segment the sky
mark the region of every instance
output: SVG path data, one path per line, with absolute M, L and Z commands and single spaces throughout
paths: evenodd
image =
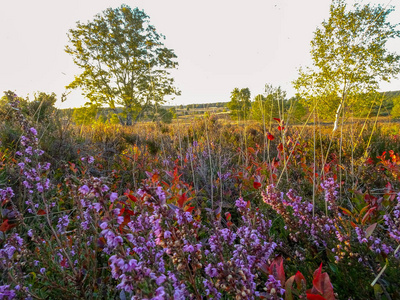
M 0 92 L 10 90 L 16 92 L 18 96 L 32 98 L 35 92 L 56 93 L 59 100 L 66 87 L 80 71 L 74 64 L 71 56 L 63 50 L 68 43 L 67 31 L 76 27 L 76 21 L 85 23 L 109 7 L 116 8 L 123 4 L 142 9 L 150 18 L 150 23 L 156 27 L 157 32 L 167 36 L 164 45 L 172 49 L 178 57 L 179 68 L 171 73 L 175 80 L 176 87 L 181 90 L 181 94 L 167 104 L 172 105 L 219 102 L 229 102 L 231 91 L 235 88 L 249 88 L 253 99 L 258 94 L 263 93 L 265 84 L 282 87 L 289 97 L 295 94 L 291 82 L 297 78 L 299 67 L 311 66 L 310 51 L 310 42 L 313 37 L 313 33 L 323 20 L 329 18 L 330 0 L 204 0 L 200 1 L 184 0 L 127 0 L 123 1 L 111 0 L 0 0 Z M 65 102 L 57 101 L 56 106 L 62 108 L 83 106 L 86 100 L 78 91 L 72 91 Z M 389 20 L 393 23 L 400 22 L 400 4 L 392 0 L 373 1 L 373 3 L 397 5 Z M 381 86 L 381 91 L 400 90 L 400 80 L 396 79 L 389 84 L 384 82 Z M 388 50 L 400 52 L 400 39 L 388 42 Z

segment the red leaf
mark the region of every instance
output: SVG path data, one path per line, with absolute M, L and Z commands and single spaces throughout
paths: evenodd
M 314 273 L 314 275 L 313 284 L 314 288 L 324 296 L 324 298 L 312 298 L 314 299 L 318 299 L 335 300 L 332 284 L 331 284 L 329 276 L 326 272 L 322 274 L 322 262 L 320 266 Z
M 275 139 L 275 138 L 272 134 L 268 132 L 267 135 L 267 139 L 271 140 L 271 141 Z
M 323 297 L 319 295 L 313 294 L 307 294 L 307 299 L 312 300 L 328 300 Z
M 75 168 L 75 164 L 70 162 L 68 162 L 70 165 L 71 172 L 72 170 L 75 174 L 77 172 L 77 168 Z
M 314 277 L 313 280 L 313 284 L 316 289 L 320 292 L 322 293 L 320 289 L 321 278 L 322 268 L 322 263 L 321 263 L 319 268 L 316 270 L 315 271 L 313 277 Z
M 272 118 L 275 120 L 279 123 L 282 121 L 278 118 Z
M 183 208 L 184 204 L 187 202 L 187 198 L 186 193 L 184 193 L 181 195 L 180 196 L 177 202 L 179 208 Z
M 230 221 L 231 219 L 231 214 L 228 212 L 226 212 L 225 215 L 227 221 Z
M 128 189 L 126 193 L 123 194 L 128 197 L 128 198 L 134 202 L 137 202 L 137 198 L 133 195 L 131 194 L 132 192 Z
M 280 280 L 281 284 L 283 285 L 285 282 L 285 275 L 283 265 L 283 259 L 281 256 L 277 256 L 271 264 L 269 268 L 269 273 L 275 277 L 273 278 Z
M 60 263 L 61 266 L 63 267 L 67 267 L 67 261 L 65 257 L 64 257 Z
M 296 282 L 298 291 L 299 289 L 300 291 L 302 287 L 302 283 L 300 282 L 304 281 L 304 286 L 306 286 L 306 280 L 302 273 L 299 271 L 298 270 L 294 278 L 294 279 Z
M 46 215 L 46 213 L 43 209 L 39 209 L 37 213 L 37 215 Z
M 125 207 L 121 208 L 123 209 L 120 209 L 119 215 L 118 216 L 124 215 L 123 214 L 125 210 Z
M 343 211 L 343 213 L 349 216 L 352 216 L 353 218 L 353 214 L 347 209 L 339 206 L 338 208 Z
M 122 231 L 124 226 L 128 224 L 131 220 L 130 215 L 126 214 L 125 216 L 124 214 L 124 221 L 120 224 L 119 229 L 121 233 Z
M 283 126 L 278 126 L 278 130 L 280 131 L 285 129 L 285 127 Z
M 8 223 L 8 219 L 5 219 L 1 225 L 0 226 L 0 231 L 5 232 L 10 229 L 10 225 Z
M 126 215 L 130 215 L 133 216 L 134 214 L 135 213 L 131 210 L 127 209 L 125 209 L 125 213 Z
M 370 208 L 364 216 L 361 222 L 364 225 L 367 220 L 369 219 L 370 215 L 377 207 L 375 206 L 371 208 Z
M 188 205 L 185 209 L 186 212 L 192 212 L 194 208 L 195 207 L 188 207 Z
M 366 161 L 366 163 L 371 165 L 374 164 L 374 160 L 373 162 L 372 158 L 369 157 Z
M 261 183 L 255 181 L 253 182 L 253 186 L 255 189 L 259 189 L 261 187 Z

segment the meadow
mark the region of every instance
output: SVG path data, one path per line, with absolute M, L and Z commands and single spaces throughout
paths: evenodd
M 351 120 L 332 133 L 332 124 L 292 125 L 277 118 L 266 123 L 244 121 L 233 122 L 210 113 L 187 122 L 178 119 L 171 124 L 155 123 L 138 123 L 131 127 L 105 123 L 77 126 L 59 116 L 56 111 L 41 115 L 24 110 L 15 96 L 8 95 L 9 104 L 3 111 L 0 132 L 0 299 L 322 299 L 399 299 L 400 185 L 400 127 L 398 123 L 380 122 L 375 118 Z

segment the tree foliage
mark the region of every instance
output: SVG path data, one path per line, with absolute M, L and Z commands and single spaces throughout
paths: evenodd
M 153 103 L 163 103 L 165 95 L 180 94 L 173 85 L 174 81 L 170 75 L 169 70 L 177 67 L 176 56 L 173 50 L 164 46 L 163 41 L 166 37 L 156 32 L 155 26 L 149 25 L 149 17 L 141 10 L 137 8 L 133 9 L 123 4 L 120 8 L 113 9 L 109 8 L 102 13 L 95 16 L 94 20 L 85 24 L 78 22 L 76 28 L 68 30 L 69 43 L 66 47 L 66 52 L 72 55 L 75 64 L 82 69 L 82 73 L 76 76 L 73 82 L 68 85 L 67 89 L 81 88 L 83 93 L 88 99 L 90 103 L 98 105 L 109 105 L 116 113 L 116 107 L 122 106 L 126 119 L 119 117 L 121 122 L 131 126 L 134 118 L 138 119 Z
M 400 56 L 387 50 L 386 45 L 388 40 L 400 36 L 400 31 L 396 30 L 396 26 L 387 21 L 388 16 L 394 9 L 379 6 L 355 4 L 349 9 L 344 0 L 333 0 L 330 9 L 330 17 L 315 31 L 313 40 L 311 42 L 311 54 L 314 68 L 301 69 L 299 77 L 294 83 L 299 95 L 310 108 L 317 108 L 321 117 L 328 119 L 336 119 L 344 109 L 358 110 L 359 105 L 368 105 L 360 95 L 364 95 L 378 91 L 380 81 L 389 81 L 400 72 Z
M 15 97 L 19 101 L 22 113 L 28 118 L 33 121 L 37 123 L 47 123 L 51 122 L 57 110 L 54 106 L 57 100 L 57 97 L 55 93 L 48 94 L 44 92 L 35 92 L 34 95 L 34 99 L 30 100 L 28 96 L 26 99 L 19 97 Z M 14 91 L 7 91 L 4 96 L 0 100 L 0 117 L 3 119 L 7 119 L 10 117 L 12 108 L 8 105 L 9 97 L 14 97 Z
M 264 95 L 257 95 L 254 100 L 251 107 L 251 115 L 253 119 L 268 123 L 273 118 L 283 118 L 283 114 L 286 109 L 287 102 L 286 99 L 286 92 L 281 89 L 281 87 L 274 87 L 269 84 L 265 84 L 265 91 Z
M 239 90 L 240 89 L 236 88 L 231 92 L 231 100 L 227 104 L 228 110 L 229 108 L 231 112 L 231 116 L 236 119 L 247 119 L 249 115 L 251 105 L 251 101 L 250 100 L 251 94 L 249 88 L 243 88 Z
M 397 96 L 393 98 L 393 107 L 391 111 L 391 116 L 394 118 L 399 118 L 400 116 L 400 94 L 397 95 Z
M 82 125 L 88 125 L 93 124 L 96 120 L 99 108 L 97 105 L 93 105 L 89 103 L 82 107 L 76 108 L 75 108 L 72 115 L 72 118 L 75 123 L 75 124 Z

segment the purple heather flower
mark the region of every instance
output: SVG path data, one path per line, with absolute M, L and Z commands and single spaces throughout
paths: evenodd
M 59 218 L 57 226 L 58 232 L 63 233 L 68 226 L 70 221 L 69 220 L 68 215 L 66 215 L 64 216 L 60 218 Z
M 42 193 L 44 190 L 43 185 L 41 183 L 37 183 L 36 186 L 36 187 L 38 191 L 38 192 Z
M 87 185 L 83 185 L 83 186 L 79 188 L 79 192 L 84 195 L 88 194 L 89 192 L 90 191 L 88 186 Z
M 118 198 L 118 194 L 114 192 L 113 193 L 112 192 L 110 196 L 110 200 L 112 203 Z
M 35 137 L 37 134 L 37 132 L 35 128 L 33 127 L 32 126 L 29 130 Z
M 99 212 L 101 209 L 101 204 L 96 202 L 97 203 L 93 203 L 92 207 L 97 211 L 95 212 Z
M 39 156 L 43 155 L 44 153 L 44 151 L 39 149 L 35 150 L 35 153 Z
M 186 252 L 194 252 L 195 250 L 193 246 L 189 244 L 190 245 L 186 245 L 183 247 L 183 251 Z
M 164 202 L 165 204 L 166 197 L 164 192 L 161 186 L 158 186 L 156 189 L 156 193 L 159 198 L 163 204 Z
M 160 285 L 168 278 L 163 274 L 161 275 L 156 279 L 156 284 L 159 285 Z
M 4 285 L 0 286 L 0 299 L 6 299 L 10 300 L 15 298 L 16 296 L 15 290 L 10 288 L 10 285 Z
M 32 148 L 31 146 L 28 146 L 25 150 L 26 153 L 30 155 L 33 155 Z

